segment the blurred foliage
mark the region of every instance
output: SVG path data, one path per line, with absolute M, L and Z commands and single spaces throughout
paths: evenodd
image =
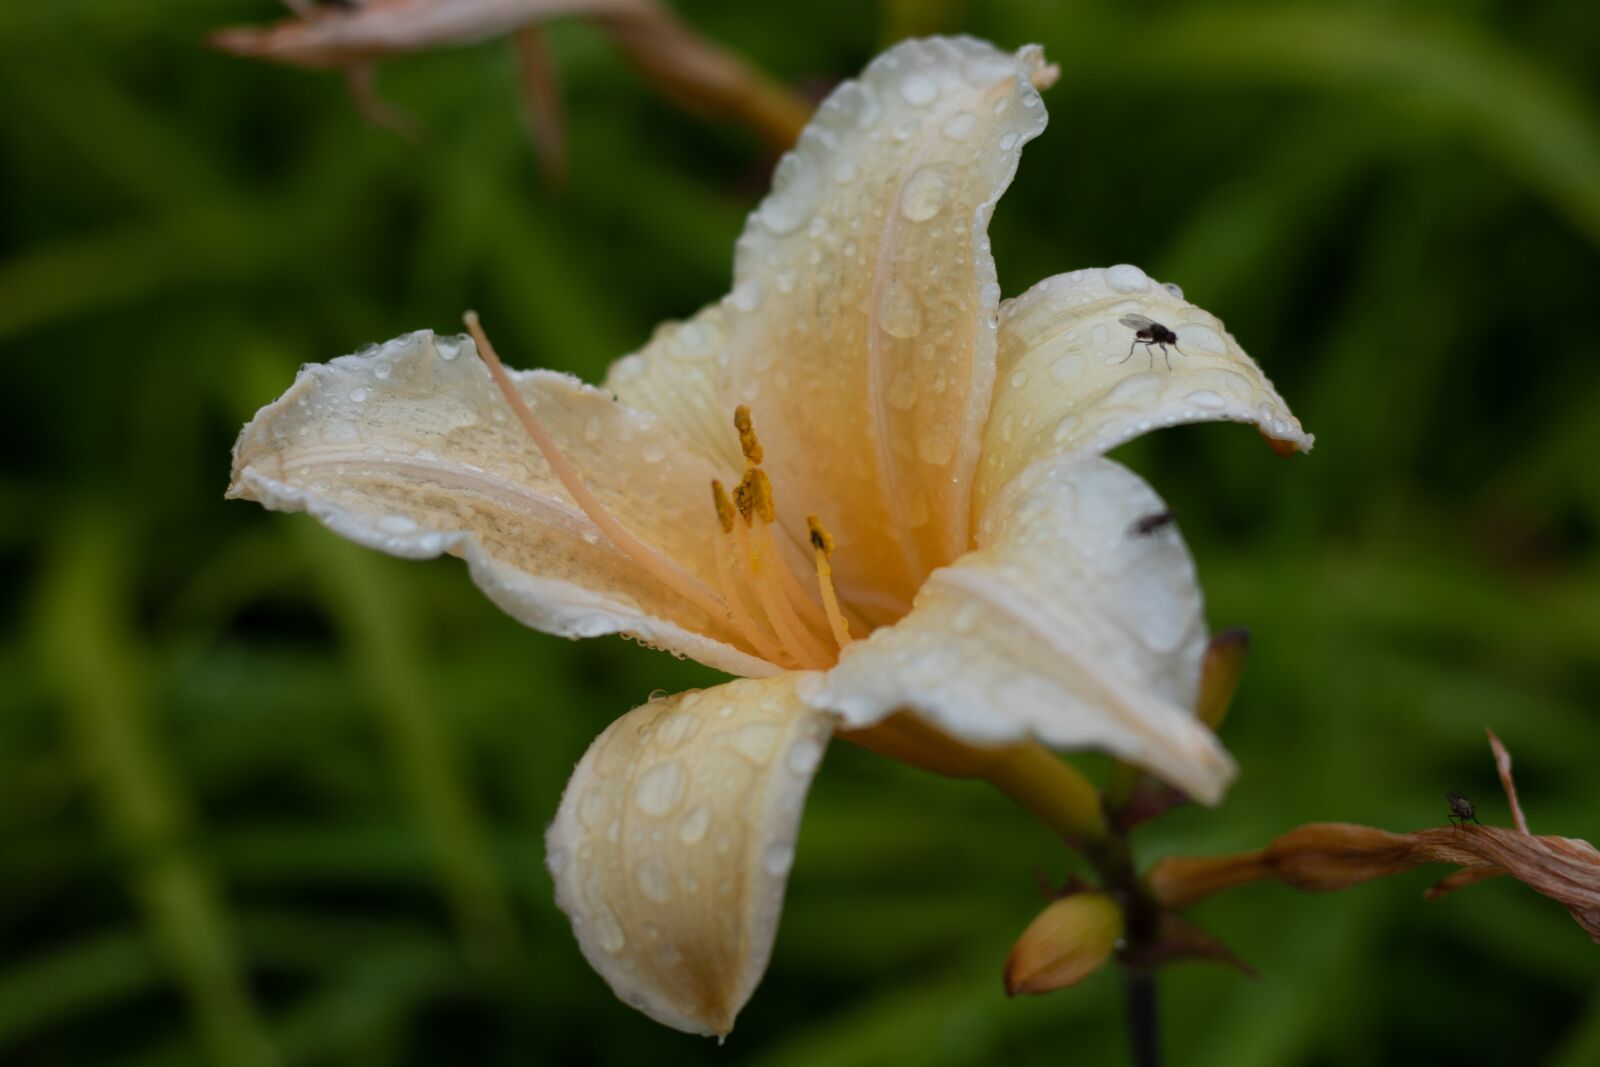
M 276 17 L 269 0 L 54 0 L 0 8 L 0 344 L 6 353 L 0 472 L 0 1061 L 10 1064 L 829 1063 L 1119 1063 L 1123 1046 L 1114 974 L 1047 998 L 1007 1002 L 998 975 L 1009 944 L 1041 904 L 1031 873 L 1067 869 L 1061 849 L 996 796 L 835 746 L 812 797 L 772 970 L 725 1049 L 661 1029 L 617 1003 L 582 961 L 542 869 L 541 836 L 569 770 L 598 729 L 651 692 L 714 681 L 711 672 L 618 641 L 571 644 L 519 629 L 475 592 L 455 561 L 409 565 L 349 548 L 308 522 L 222 501 L 229 443 L 244 418 L 287 386 L 295 366 L 481 308 L 511 359 L 599 377 L 606 362 L 726 290 L 732 242 L 771 165 L 744 133 L 658 100 L 589 27 L 567 23 L 551 33 L 571 105 L 571 187 L 545 189 L 520 128 L 505 42 L 409 59 L 382 70 L 382 86 L 429 130 L 417 146 L 359 122 L 334 78 L 228 60 L 196 44 L 217 23 Z M 1136 261 L 1226 319 L 1320 440 L 1310 458 L 1283 461 L 1238 427 L 1171 430 L 1124 452 L 1172 501 L 1200 564 L 1214 626 L 1253 625 L 1256 650 L 1225 735 L 1244 772 L 1220 811 L 1183 810 L 1142 832 L 1143 855 L 1249 848 L 1305 819 L 1348 819 L 1399 829 L 1444 822 L 1447 788 L 1473 796 L 1485 821 L 1508 822 L 1481 727 L 1491 723 L 1510 745 L 1534 830 L 1600 839 L 1600 375 L 1600 256 L 1600 15 L 1591 0 L 1264 4 L 1037 2 L 759 5 L 709 0 L 681 5 L 691 23 L 819 95 L 899 32 L 964 29 L 1009 45 L 1041 40 L 1065 76 L 1047 98 L 1053 117 L 994 219 L 994 246 L 1007 293 L 1074 266 Z M 1162 989 L 1174 1064 L 1600 1063 L 1600 959 L 1558 906 L 1504 879 L 1425 906 L 1421 871 L 1327 897 L 1253 886 L 1206 903 L 1196 915 L 1263 973 L 1255 982 L 1197 965 L 1169 970 Z

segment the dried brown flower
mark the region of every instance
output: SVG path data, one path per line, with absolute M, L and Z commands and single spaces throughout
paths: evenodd
M 601 28 L 624 55 L 668 97 L 689 108 L 731 118 L 753 130 L 775 153 L 791 146 L 809 117 L 811 104 L 740 57 L 692 30 L 657 0 L 371 0 L 348 7 L 321 6 L 291 0 L 294 17 L 269 26 L 225 28 L 210 36 L 212 46 L 235 55 L 296 66 L 346 71 L 355 103 L 370 120 L 409 134 L 415 123 L 376 97 L 371 80 L 372 64 L 402 55 L 505 36 L 515 38 L 529 133 L 550 176 L 558 178 L 564 162 L 560 93 L 553 62 L 538 32 L 542 25 L 564 15 L 584 18 Z
M 1580 839 L 1529 833 L 1512 780 L 1510 755 L 1492 731 L 1487 731 L 1517 829 L 1471 824 L 1462 827 L 1434 828 L 1400 834 L 1354 824 L 1322 823 L 1303 825 L 1273 840 L 1262 850 L 1215 857 L 1168 857 L 1155 865 L 1145 879 L 1150 892 L 1166 908 L 1183 909 L 1217 890 L 1270 877 L 1309 892 L 1339 889 L 1429 863 L 1453 863 L 1463 868 L 1435 885 L 1427 894 L 1430 899 L 1505 873 L 1564 905 L 1595 942 L 1600 943 L 1600 850 Z

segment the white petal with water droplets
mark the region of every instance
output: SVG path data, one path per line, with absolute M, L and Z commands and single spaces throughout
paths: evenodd
M 794 693 L 804 675 L 792 674 L 761 680 L 746 680 L 652 701 L 620 718 L 597 739 L 576 768 L 547 837 L 547 860 L 555 882 L 558 903 L 569 917 L 586 958 L 624 1001 L 668 1026 L 696 1034 L 726 1034 L 763 974 L 771 951 L 805 797 L 831 731 L 830 719 L 807 708 Z
M 661 324 L 645 347 L 613 363 L 603 386 L 628 407 L 658 415 L 686 442 L 724 473 L 725 478 L 736 479 L 744 464 L 731 421 L 735 404 L 727 398 L 727 328 L 721 303 L 705 308 L 689 320 Z
M 1254 423 L 1280 450 L 1309 450 L 1313 441 L 1257 366 L 1215 316 L 1185 301 L 1177 288 L 1157 284 L 1136 266 L 1081 270 L 1048 278 L 1001 307 L 997 387 L 985 435 L 974 505 L 976 512 L 1023 469 L 1051 455 L 1085 453 L 1102 454 L 1147 430 L 1184 423 L 1220 420 Z M 1136 343 L 1136 330 L 1120 320 L 1136 314 L 1172 329 L 1179 348 L 1168 353 Z
M 567 493 L 512 415 L 467 338 L 438 338 L 425 330 L 302 371 L 284 396 L 258 413 L 237 439 L 230 495 L 253 499 L 274 510 L 305 511 L 342 536 L 397 556 L 422 560 L 449 552 L 467 559 L 474 581 L 505 610 L 529 626 L 571 638 L 623 632 L 734 673 L 761 676 L 776 670 L 743 647 L 725 618 L 713 618 L 614 549 Z M 678 568 L 685 579 L 714 590 L 717 581 L 710 547 L 717 529 L 706 486 L 715 469 L 654 416 L 633 411 L 572 378 L 549 372 L 516 373 L 518 388 L 574 467 L 622 525 Z
M 817 514 L 839 543 L 834 565 L 844 589 L 869 587 L 907 601 L 924 575 L 966 548 L 972 473 L 993 379 L 997 285 L 986 230 L 994 205 L 1014 174 L 1022 145 L 1043 130 L 1046 118 L 1035 86 L 1054 77 L 1036 46 L 1009 55 L 970 37 L 905 41 L 875 59 L 860 78 L 835 89 L 777 169 L 772 192 L 751 216 L 736 252 L 736 286 L 726 305 L 733 402 L 749 403 L 763 441 L 782 522 L 803 539 L 808 514 Z
M 1206 802 L 1216 802 L 1233 771 L 1232 760 L 1193 713 L 1207 633 L 1192 561 L 1174 526 L 1162 523 L 1143 533 L 1139 521 L 1166 511 L 1155 491 L 1122 466 L 1098 457 L 1061 457 L 1029 469 L 991 505 L 977 528 L 977 550 L 931 576 L 905 619 L 847 647 L 838 666 L 804 694 L 816 706 L 839 714 L 850 727 L 868 726 L 899 710 L 909 710 L 970 744 L 997 745 L 1032 738 L 1054 747 L 1103 749 L 1142 765 Z

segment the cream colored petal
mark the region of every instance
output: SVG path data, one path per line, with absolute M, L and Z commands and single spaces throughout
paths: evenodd
M 231 496 L 246 497 L 276 510 L 309 512 L 337 533 L 368 546 L 405 558 L 429 558 L 448 552 L 468 560 L 474 580 L 504 609 L 527 625 L 570 638 L 622 632 L 737 674 L 762 675 L 774 672 L 732 633 L 726 620 L 690 603 L 614 548 L 566 493 L 494 388 L 469 339 L 435 337 L 425 330 L 358 354 L 303 368 L 292 388 L 245 427 L 235 447 Z M 652 545 L 685 582 L 715 590 L 715 566 L 708 550 L 717 527 L 707 488 L 713 469 L 654 417 L 632 411 L 574 379 L 547 371 L 519 374 L 518 388 L 588 485 L 627 530 Z
M 1010 56 L 971 38 L 904 41 L 874 60 L 859 80 L 844 83 L 831 94 L 775 173 L 773 191 L 751 216 L 736 249 L 735 288 L 726 301 L 734 400 L 750 404 L 766 453 L 781 517 L 804 537 L 806 515 L 817 514 L 839 541 L 834 565 L 844 587 L 869 586 L 909 599 L 926 573 L 965 550 L 969 529 L 970 486 L 993 381 L 998 285 L 985 231 L 996 201 L 1015 172 L 1022 144 L 1045 128 L 1045 112 L 1034 85 L 1054 79 L 1037 46 Z
M 729 471 L 731 484 L 744 464 L 732 422 L 734 404 L 727 399 L 727 331 L 723 307 L 712 304 L 687 321 L 663 323 L 644 348 L 613 363 L 603 386 L 628 407 L 658 415 L 675 433 L 713 463 Z
M 1185 301 L 1175 290 L 1152 280 L 1137 267 L 1121 265 L 1077 271 L 1048 278 L 1002 306 L 997 381 L 991 414 L 985 432 L 974 506 L 975 514 L 1020 471 L 1049 455 L 1081 453 L 1102 454 L 1149 429 L 1191 422 L 1222 420 L 1254 423 L 1279 450 L 1310 450 L 1313 441 L 1257 366 L 1215 316 Z M 1119 321 L 1127 315 L 1141 315 L 1175 331 L 1181 351 L 1170 351 L 1170 370 L 1162 350 L 1135 344 L 1135 330 Z
M 850 727 L 865 726 L 906 708 L 968 743 L 995 745 L 1032 737 L 1054 748 L 1100 748 L 1142 765 L 1206 803 L 1216 803 L 1234 770 L 1228 754 L 1193 714 L 1207 636 L 1192 560 L 1174 526 L 1167 523 L 1142 533 L 1141 520 L 1164 513 L 1162 501 L 1142 480 L 1116 463 L 1099 457 L 1064 457 L 1030 468 L 992 504 L 979 525 L 976 550 L 930 577 L 907 618 L 847 647 L 838 667 L 804 693 L 814 706 L 840 714 Z
M 831 731 L 830 719 L 807 708 L 795 695 L 799 673 L 738 682 L 652 701 L 617 720 L 597 739 L 577 766 L 547 837 L 547 861 L 555 881 L 557 902 L 570 918 L 583 954 L 622 1000 L 667 1026 L 695 1034 L 726 1034 L 765 971 L 774 939 L 805 797 Z

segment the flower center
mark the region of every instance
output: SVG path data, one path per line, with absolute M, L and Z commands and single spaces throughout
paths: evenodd
M 463 317 L 493 381 L 553 472 L 582 511 L 621 553 L 678 595 L 716 618 L 727 619 L 748 646 L 771 663 L 790 668 L 825 668 L 837 661 L 838 653 L 852 638 L 834 588 L 829 560 L 834 542 L 815 516 L 808 517 L 809 543 L 817 584 L 816 599 L 796 575 L 772 530 L 776 517 L 770 480 L 760 466 L 764 454 L 745 405 L 737 408 L 734 421 L 747 467 L 731 498 L 720 481 L 712 481 L 713 501 L 722 535 L 715 551 L 719 587 L 711 589 L 669 557 L 630 534 L 594 495 L 517 390 L 482 329 L 475 312 Z
M 734 421 L 747 467 L 731 498 L 720 480 L 711 481 L 713 503 L 722 533 L 717 552 L 719 587 L 735 625 L 768 661 L 796 667 L 827 667 L 837 660 L 838 653 L 851 640 L 849 624 L 840 607 L 832 579 L 830 559 L 834 541 L 815 516 L 808 516 L 809 542 L 816 584 L 815 596 L 806 587 L 773 533 L 776 517 L 771 482 L 760 464 L 765 454 L 754 430 L 748 407 L 742 405 L 735 410 Z

